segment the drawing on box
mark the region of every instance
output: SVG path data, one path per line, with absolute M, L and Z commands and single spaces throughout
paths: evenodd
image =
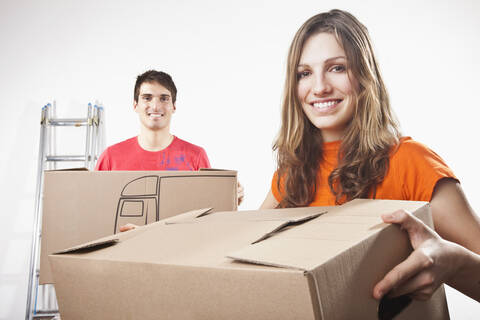
M 128 223 L 132 223 L 138 225 L 146 225 L 160 220 L 160 185 L 161 179 L 182 178 L 204 178 L 209 177 L 222 178 L 235 178 L 235 175 L 210 175 L 174 175 L 161 177 L 153 175 L 139 177 L 127 183 L 123 188 L 117 205 L 114 228 L 114 234 L 118 232 L 120 227 Z M 186 211 L 196 209 L 200 207 L 213 207 L 211 201 L 205 202 L 205 199 L 197 199 L 195 196 L 203 197 L 199 193 L 195 192 L 190 194 L 190 199 L 191 203 L 197 202 L 197 205 L 190 208 L 181 207 Z M 172 201 L 183 202 L 183 200 L 180 196 L 178 199 L 171 199 Z M 203 184 L 202 187 L 208 187 Z M 234 203 L 237 202 L 235 197 Z
M 114 230 L 114 234 L 118 231 L 120 226 L 124 225 L 129 222 L 139 225 L 148 224 L 159 220 L 159 211 L 158 207 L 159 199 L 159 176 L 144 176 L 133 180 L 126 184 L 123 189 L 117 206 Z

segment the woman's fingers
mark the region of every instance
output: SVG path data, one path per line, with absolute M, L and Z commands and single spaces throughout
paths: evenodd
M 425 269 L 411 278 L 406 281 L 398 287 L 392 289 L 388 295 L 388 296 L 393 297 L 402 296 L 400 295 L 409 294 L 413 298 L 421 300 L 425 300 L 429 299 L 436 289 L 437 289 L 438 285 L 435 280 L 435 276 L 432 269 Z
M 384 222 L 397 224 L 408 233 L 413 248 L 415 249 L 408 258 L 393 269 L 374 287 L 374 297 L 378 299 L 387 293 L 392 297 L 408 294 L 413 298 L 421 300 L 425 300 L 429 299 L 440 283 L 444 281 L 445 275 L 449 270 L 438 258 L 438 251 L 443 252 L 443 256 L 448 256 L 448 250 L 444 249 L 442 240 L 437 234 L 420 220 L 404 210 L 400 210 L 389 214 L 381 215 Z
M 376 299 L 379 299 L 393 289 L 399 287 L 403 284 L 409 279 L 421 272 L 423 270 L 430 267 L 433 263 L 432 259 L 426 256 L 420 251 L 413 251 L 411 255 L 404 261 L 392 269 L 374 288 L 373 294 Z
M 397 224 L 404 230 L 408 233 L 412 247 L 415 249 L 419 247 L 424 241 L 434 238 L 438 238 L 438 235 L 420 220 L 414 216 L 410 213 L 404 210 L 399 210 L 392 213 L 382 215 L 382 218 L 385 223 L 392 223 Z

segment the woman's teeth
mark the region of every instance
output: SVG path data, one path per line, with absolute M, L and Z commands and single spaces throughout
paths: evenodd
M 323 102 L 317 102 L 312 105 L 316 108 L 323 109 L 324 109 L 332 106 L 338 103 L 339 103 L 340 100 L 331 100 L 333 101 Z

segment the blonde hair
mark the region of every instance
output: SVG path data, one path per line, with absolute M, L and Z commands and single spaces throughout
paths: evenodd
M 375 186 L 382 181 L 388 169 L 389 154 L 393 146 L 397 144 L 400 134 L 398 123 L 390 107 L 389 98 L 376 61 L 367 29 L 350 13 L 336 9 L 310 17 L 297 32 L 289 49 L 282 110 L 282 126 L 273 147 L 277 154 L 278 176 L 278 188 L 283 191 L 283 198 L 279 206 L 284 207 L 306 206 L 314 200 L 317 184 L 316 179 L 323 153 L 321 131 L 312 125 L 304 113 L 297 95 L 297 69 L 305 42 L 313 35 L 324 32 L 333 34 L 344 50 L 347 58 L 347 71 L 358 83 L 358 90 L 355 94 L 355 113 L 347 128 L 340 147 L 338 167 L 329 175 L 329 184 L 331 191 L 335 194 L 337 204 L 355 198 L 375 196 Z

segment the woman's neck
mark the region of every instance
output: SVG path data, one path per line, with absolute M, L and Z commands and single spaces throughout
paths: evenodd
M 343 139 L 344 134 L 344 130 L 321 130 L 322 138 L 323 142 L 326 143 L 338 141 Z

